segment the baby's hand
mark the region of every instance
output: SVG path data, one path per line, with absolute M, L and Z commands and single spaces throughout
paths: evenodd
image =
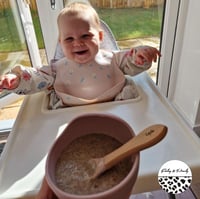
M 135 63 L 138 65 L 142 65 L 146 63 L 150 63 L 155 62 L 157 61 L 157 57 L 160 56 L 161 56 L 161 54 L 156 48 L 148 46 L 141 46 L 135 49 Z
M 0 90 L 1 92 L 4 88 L 5 89 L 11 90 L 17 88 L 19 84 L 20 80 L 20 78 L 15 74 L 11 74 L 13 73 L 9 74 L 8 74 L 0 76 Z

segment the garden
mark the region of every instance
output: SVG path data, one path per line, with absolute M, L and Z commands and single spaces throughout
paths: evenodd
M 114 33 L 115 37 L 118 41 L 136 38 L 156 37 L 160 37 L 161 28 L 162 14 L 163 10 L 156 7 L 152 7 L 147 9 L 145 8 L 120 8 L 116 9 L 104 8 L 98 8 L 97 10 L 100 16 L 100 18 L 106 22 Z M 18 31 L 18 27 L 16 26 L 14 17 L 11 9 L 7 8 L 5 9 L 0 9 L 0 25 L 1 29 L 0 34 L 0 52 L 12 52 L 24 50 L 26 45 L 21 43 L 20 38 Z M 43 38 L 40 26 L 39 18 L 36 10 L 31 10 L 32 14 L 33 22 L 39 48 L 42 49 L 44 48 Z

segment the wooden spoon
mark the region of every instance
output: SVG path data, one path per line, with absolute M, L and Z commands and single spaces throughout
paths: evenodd
M 158 124 L 147 127 L 144 130 L 117 149 L 112 152 L 101 158 L 96 158 L 89 160 L 89 164 L 92 166 L 93 170 L 91 177 L 91 179 L 95 179 L 97 177 L 105 171 L 109 169 L 118 163 L 125 158 L 151 146 L 157 143 L 164 138 L 167 132 L 167 127 L 163 125 L 159 124 Z

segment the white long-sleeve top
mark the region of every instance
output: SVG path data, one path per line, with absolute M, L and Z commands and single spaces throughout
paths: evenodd
M 136 49 L 132 49 L 127 51 L 111 52 L 100 50 L 94 59 L 88 63 L 82 64 L 76 63 L 66 58 L 65 57 L 55 62 L 53 62 L 49 65 L 36 69 L 19 65 L 12 69 L 12 72 L 17 74 L 20 78 L 20 83 L 18 87 L 11 92 L 24 95 L 31 94 L 46 90 L 50 96 L 50 106 L 54 109 L 58 107 L 80 105 L 112 100 L 122 89 L 125 85 L 126 80 L 125 75 L 129 75 L 133 76 L 146 70 L 151 67 L 151 63 L 146 63 L 143 65 L 137 65 L 135 62 L 135 53 Z

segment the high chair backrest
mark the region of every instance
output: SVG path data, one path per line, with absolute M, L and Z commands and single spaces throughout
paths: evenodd
M 102 20 L 101 21 L 101 25 L 104 32 L 104 38 L 102 42 L 101 43 L 100 48 L 103 49 L 109 50 L 112 51 L 118 51 L 119 49 L 119 48 L 116 41 L 114 36 L 111 30 L 107 24 Z M 62 51 L 61 47 L 58 42 L 55 52 L 54 59 L 57 60 L 58 60 L 64 57 L 64 55 Z

